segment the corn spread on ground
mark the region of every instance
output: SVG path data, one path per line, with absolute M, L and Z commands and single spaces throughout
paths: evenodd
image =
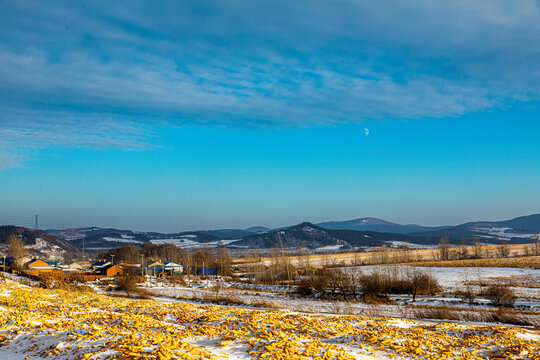
M 362 359 L 367 358 L 440 359 L 540 359 L 540 336 L 536 333 L 513 327 L 472 325 L 449 323 L 433 324 L 387 318 L 369 318 L 354 316 L 307 315 L 280 310 L 256 310 L 233 307 L 200 305 L 185 303 L 164 304 L 151 300 L 133 300 L 107 297 L 103 295 L 31 288 L 6 280 L 0 280 L 0 359 L 220 359 L 229 358 L 280 359 Z

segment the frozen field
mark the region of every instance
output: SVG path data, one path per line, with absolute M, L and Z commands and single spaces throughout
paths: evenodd
M 32 288 L 7 280 L 0 280 L 0 358 L 7 360 L 32 359 L 187 359 L 396 359 L 430 358 L 435 359 L 459 358 L 464 359 L 498 358 L 537 359 L 540 352 L 540 337 L 537 332 L 513 327 L 476 324 L 436 323 L 377 317 L 312 314 L 280 310 L 248 309 L 231 306 L 199 305 L 182 302 L 161 303 L 150 300 L 131 300 L 123 298 L 112 298 L 98 294 Z

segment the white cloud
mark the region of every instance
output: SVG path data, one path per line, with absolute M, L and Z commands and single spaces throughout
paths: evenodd
M 439 118 L 502 106 L 511 101 L 538 101 L 540 93 L 540 8 L 536 0 L 518 2 L 502 0 L 436 2 L 425 0 L 375 2 L 371 1 L 285 1 L 259 2 L 231 0 L 219 3 L 200 0 L 176 2 L 57 2 L 44 6 L 40 1 L 5 2 L 0 5 L 0 20 L 4 24 L 0 39 L 0 136 L 0 149 L 51 146 L 115 147 L 133 149 L 157 144 L 146 132 L 157 124 L 205 123 L 212 122 L 257 125 L 304 125 L 360 121 L 384 118 Z M 3 164 L 19 162 L 5 152 Z

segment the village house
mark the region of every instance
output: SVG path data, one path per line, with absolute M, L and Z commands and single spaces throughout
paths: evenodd
M 48 263 L 38 258 L 35 258 L 25 264 L 28 268 L 30 270 L 48 271 L 52 271 L 53 267 Z
M 174 263 L 169 261 L 165 261 L 167 262 L 164 262 L 164 270 L 166 273 L 170 273 L 179 274 L 183 272 L 183 266 L 179 264 Z
M 109 264 L 109 265 L 101 267 L 95 271 L 96 274 L 108 277 L 112 277 L 123 276 L 124 272 L 122 268 L 121 268 L 117 265 Z
M 103 260 L 99 260 L 91 264 L 91 268 L 95 269 L 100 269 L 107 266 L 112 265 L 113 264 L 109 261 Z
M 26 255 L 16 259 L 15 261 L 16 261 L 20 264 L 25 265 L 29 263 L 31 261 L 35 259 L 29 256 Z

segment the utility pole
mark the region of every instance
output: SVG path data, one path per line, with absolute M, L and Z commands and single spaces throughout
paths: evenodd
M 144 272 L 145 271 L 144 268 L 144 253 L 141 253 L 141 274 L 144 278 L 145 277 Z
M 112 265 L 114 265 L 114 256 L 116 255 L 112 254 L 111 257 L 112 261 Z
M 35 230 L 38 230 L 39 226 L 38 221 L 38 214 L 35 214 Z

